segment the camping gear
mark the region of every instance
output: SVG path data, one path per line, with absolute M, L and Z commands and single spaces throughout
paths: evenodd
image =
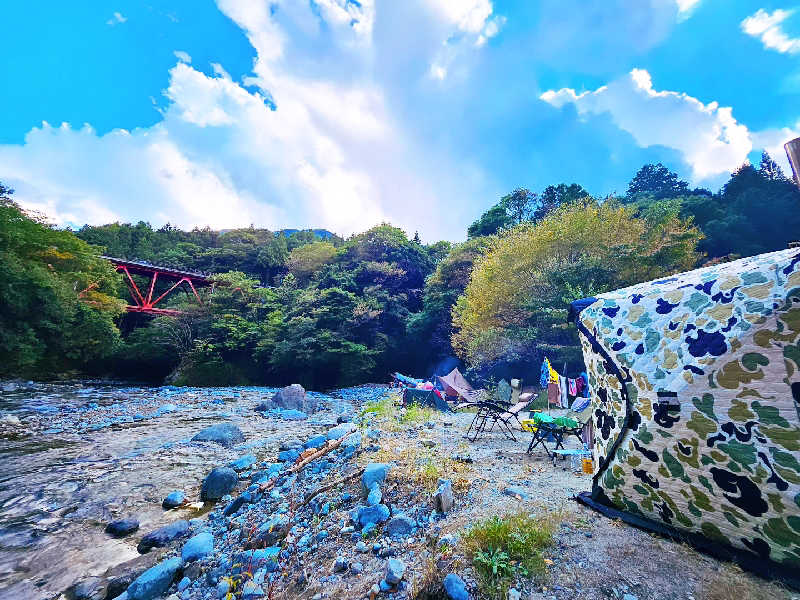
M 412 388 L 404 388 L 402 398 L 404 406 L 409 406 L 413 404 L 417 404 L 421 406 L 428 406 L 444 412 L 451 412 L 450 405 L 442 398 L 438 395 L 437 390 L 429 389 L 431 390 Z
M 707 267 L 572 303 L 570 311 L 578 327 L 591 388 L 596 471 L 591 494 L 583 493 L 579 500 L 603 512 L 689 542 L 702 549 L 731 558 L 770 577 L 794 573 L 794 582 L 800 583 L 797 568 L 800 558 L 800 350 L 800 249 L 789 249 Z
M 477 401 L 479 397 L 479 392 L 473 389 L 471 385 L 466 380 L 456 367 L 451 372 L 444 376 L 438 376 L 439 381 L 443 387 L 445 394 L 449 397 L 461 398 L 468 403 Z
M 519 418 L 520 413 L 527 408 L 530 400 L 520 400 L 522 389 L 519 380 L 515 380 L 517 388 L 512 388 L 508 382 L 502 379 L 498 386 L 496 401 L 486 400 L 481 400 L 473 404 L 477 407 L 477 412 L 471 423 L 466 435 L 467 439 L 474 442 L 480 433 L 493 430 L 496 424 L 503 434 L 513 441 L 517 441 L 512 428 L 514 420 L 521 427 L 521 422 Z M 470 438 L 470 433 L 474 428 L 474 435 Z
M 582 457 L 582 467 L 585 474 L 593 474 L 593 460 L 590 451 L 587 456 Z
M 588 458 L 591 465 L 591 451 L 580 449 L 558 449 L 553 451 L 553 459 L 554 467 L 556 457 L 566 458 L 568 455 L 570 458 L 570 467 L 573 472 L 583 472 L 583 459 Z
M 544 448 L 549 458 L 553 456 L 545 442 L 555 442 L 555 450 L 564 448 L 563 443 L 565 435 L 572 435 L 579 424 L 575 419 L 568 417 L 556 417 L 543 413 L 531 413 L 531 418 L 523 420 L 521 425 L 524 430 L 533 432 L 533 436 L 526 452 L 531 453 L 534 448 L 540 445 Z
M 398 383 L 405 386 L 410 386 L 415 387 L 419 384 L 423 383 L 423 379 L 418 379 L 406 376 L 398 372 L 393 374 L 394 380 Z

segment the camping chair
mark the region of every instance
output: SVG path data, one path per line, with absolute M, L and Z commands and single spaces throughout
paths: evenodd
M 513 388 L 504 379 L 498 385 L 498 392 L 499 402 L 484 400 L 474 404 L 478 409 L 465 436 L 469 440 L 474 442 L 483 431 L 493 431 L 496 424 L 504 435 L 513 441 L 517 441 L 512 426 L 515 419 L 521 430 L 522 425 L 518 415 L 527 408 L 530 400 L 520 400 L 521 388 L 518 380 L 513 380 L 516 384 Z M 473 436 L 470 438 L 470 432 L 474 430 Z
M 582 436 L 583 430 L 587 423 L 591 421 L 592 417 L 592 407 L 590 402 L 583 410 L 578 412 L 571 410 L 566 413 L 565 417 L 573 419 L 578 423 L 577 427 L 567 428 L 564 434 L 568 436 L 573 435 L 577 437 L 579 441 L 583 442 L 583 438 Z

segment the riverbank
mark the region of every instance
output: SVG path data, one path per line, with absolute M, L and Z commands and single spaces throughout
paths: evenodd
M 309 395 L 308 413 L 271 404 L 275 390 L 262 388 L 199 389 L 197 388 L 47 387 L 3 393 L 2 450 L 6 468 L 0 488 L 3 597 L 34 598 L 115 597 L 180 599 L 245 598 L 438 598 L 446 575 L 451 594 L 458 594 L 460 581 L 471 598 L 492 596 L 503 585 L 512 598 L 661 599 L 792 598 L 785 590 L 677 544 L 606 519 L 575 503 L 572 496 L 590 487 L 591 476 L 573 472 L 568 461 L 553 464 L 540 448 L 527 456 L 528 433 L 515 442 L 489 432 L 471 443 L 462 438 L 472 416 L 393 407 L 389 389 L 373 386 Z M 534 515 L 516 535 L 541 534 L 542 550 L 529 556 L 530 573 L 493 551 L 476 560 L 475 540 L 467 532 L 493 516 Z M 221 424 L 234 425 L 242 434 L 227 447 L 211 441 L 191 441 L 200 431 Z M 143 555 L 136 550 L 147 534 L 169 525 L 178 536 Z M 104 533 L 108 522 L 135 517 L 140 527 L 119 539 Z M 508 574 L 487 589 L 485 561 Z M 177 508 L 165 510 L 161 503 L 174 490 L 184 494 Z M 225 469 L 211 479 L 207 477 L 216 466 Z M 204 493 L 219 500 L 200 502 Z

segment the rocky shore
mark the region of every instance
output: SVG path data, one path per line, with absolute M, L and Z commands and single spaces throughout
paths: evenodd
M 489 598 L 545 600 L 574 598 L 632 600 L 659 599 L 792 598 L 789 592 L 687 548 L 599 516 L 573 502 L 574 495 L 590 487 L 591 477 L 574 471 L 568 461 L 551 461 L 543 451 L 525 454 L 529 433 L 514 442 L 493 431 L 471 443 L 462 438 L 473 415 L 395 406 L 392 390 L 374 385 L 317 395 L 294 386 L 280 390 L 209 390 L 167 389 L 177 412 L 212 409 L 187 423 L 168 421 L 181 438 L 162 448 L 135 474 L 151 473 L 159 488 L 136 501 L 112 503 L 91 526 L 96 545 L 106 548 L 106 567 L 99 561 L 87 566 L 64 564 L 62 592 L 40 596 L 62 600 L 107 599 L 230 600 L 270 598 L 404 600 Z M 498 552 L 475 554 L 474 533 L 490 518 L 521 514 L 534 529 L 540 522 L 547 535 L 536 557 L 543 569 L 526 571 L 521 561 L 503 561 Z M 83 412 L 84 418 L 68 422 L 74 411 L 59 412 L 52 424 L 88 430 L 93 427 L 86 413 L 111 423 L 108 435 L 121 434 L 138 422 L 114 426 L 138 410 L 150 421 L 171 418 L 160 397 L 144 399 L 135 406 L 109 401 Z M 509 569 L 502 590 L 486 587 L 486 556 L 497 569 Z M 44 429 L 45 423 L 24 416 L 12 427 Z M 53 570 L 41 565 L 42 590 L 55 580 Z M 156 470 L 172 460 L 168 478 L 157 478 Z M 196 454 L 202 460 L 181 467 L 182 461 Z M 124 470 L 128 463 L 116 462 L 115 469 Z

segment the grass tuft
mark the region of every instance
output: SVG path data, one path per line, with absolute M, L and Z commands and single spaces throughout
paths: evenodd
M 400 417 L 400 422 L 405 424 L 416 423 L 423 423 L 433 419 L 437 411 L 433 408 L 421 406 L 415 403 L 407 407 Z
M 482 594 L 493 599 L 505 598 L 509 588 L 516 576 L 533 577 L 544 575 L 546 568 L 543 550 L 552 545 L 554 526 L 551 519 L 537 519 L 526 513 L 519 513 L 502 516 L 493 516 L 472 526 L 462 538 L 463 549 L 478 574 Z

